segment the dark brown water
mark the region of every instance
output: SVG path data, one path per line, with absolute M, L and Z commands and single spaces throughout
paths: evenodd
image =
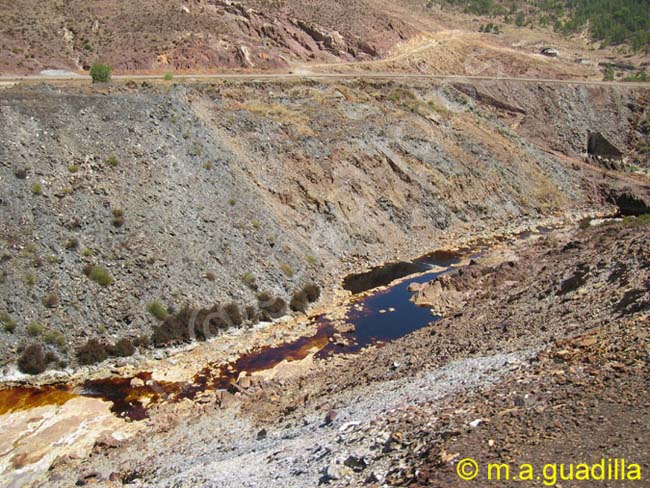
M 320 316 L 313 319 L 321 324 L 314 336 L 302 337 L 295 341 L 274 347 L 268 346 L 239 357 L 236 361 L 221 366 L 208 365 L 196 374 L 191 382 L 169 382 L 151 381 L 151 373 L 142 373 L 136 376 L 145 382 L 145 386 L 131 387 L 131 378 L 108 378 L 99 380 L 85 381 L 79 393 L 84 396 L 101 398 L 113 402 L 111 410 L 119 416 L 134 420 L 146 419 L 148 406 L 162 402 L 174 402 L 184 399 L 193 399 L 202 392 L 226 389 L 244 372 L 251 373 L 270 369 L 283 361 L 294 361 L 304 359 L 312 350 L 320 350 L 326 346 L 334 331 L 333 326 L 324 317 Z M 147 407 L 143 406 L 142 398 L 150 399 Z

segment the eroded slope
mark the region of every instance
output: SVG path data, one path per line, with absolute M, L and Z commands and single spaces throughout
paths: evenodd
M 157 321 L 146 309 L 156 301 L 173 312 L 188 304 L 208 308 L 217 303 L 236 302 L 242 308 L 256 305 L 259 290 L 285 299 L 310 280 L 333 289 L 346 272 L 400 257 L 414 257 L 463 235 L 485 234 L 534 223 L 546 217 L 609 209 L 602 190 L 621 178 L 613 172 L 602 182 L 603 171 L 545 152 L 508 127 L 493 110 L 452 86 L 427 84 L 407 86 L 388 83 L 311 84 L 260 83 L 160 88 L 126 86 L 94 89 L 16 88 L 2 93 L 1 159 L 3 258 L 2 308 L 15 324 L 15 332 L 2 332 L 3 359 L 10 363 L 20 345 L 44 339 L 59 358 L 72 360 L 74 348 L 91 336 L 107 340 L 148 335 Z M 567 120 L 593 120 L 599 111 L 614 131 L 628 130 L 644 97 L 639 89 L 602 90 L 622 109 L 612 114 L 608 105 L 567 106 Z M 535 107 L 549 95 L 540 86 L 513 87 L 522 92 L 521 105 Z M 558 89 L 557 96 L 588 98 L 588 88 Z M 92 274 L 93 266 L 105 269 L 111 284 Z M 562 147 L 574 161 L 577 142 Z

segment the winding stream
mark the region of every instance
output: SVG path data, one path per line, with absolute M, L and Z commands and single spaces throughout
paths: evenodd
M 188 382 L 152 381 L 152 373 L 144 372 L 131 377 L 112 377 L 96 380 L 88 380 L 80 385 L 60 384 L 42 387 L 22 387 L 0 390 L 0 414 L 46 405 L 60 405 L 77 396 L 100 398 L 112 402 L 111 411 L 120 417 L 135 421 L 147 418 L 150 406 L 164 402 L 174 402 L 184 399 L 193 399 L 202 392 L 226 389 L 244 372 L 249 374 L 270 369 L 282 362 L 300 360 L 317 350 L 316 357 L 322 359 L 334 354 L 348 354 L 357 352 L 370 345 L 388 342 L 402 337 L 439 319 L 427 308 L 417 306 L 411 300 L 412 293 L 407 290 L 411 282 L 425 283 L 448 271 L 465 259 L 478 257 L 490 246 L 483 242 L 474 248 L 455 251 L 436 251 L 409 262 L 390 263 L 363 273 L 347 276 L 343 287 L 355 293 L 346 304 L 345 321 L 353 326 L 339 331 L 333 321 L 325 314 L 310 318 L 317 331 L 314 335 L 276 346 L 268 346 L 239 357 L 236 361 L 223 365 L 208 364 Z M 513 237 L 500 237 L 497 241 L 513 241 L 548 232 L 553 229 L 540 227 L 535 232 L 523 232 Z M 131 386 L 134 378 L 142 379 L 143 386 Z

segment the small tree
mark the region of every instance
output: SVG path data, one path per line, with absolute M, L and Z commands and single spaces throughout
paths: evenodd
M 100 63 L 96 63 L 91 66 L 90 73 L 93 83 L 107 83 L 111 81 L 112 68 L 108 65 Z

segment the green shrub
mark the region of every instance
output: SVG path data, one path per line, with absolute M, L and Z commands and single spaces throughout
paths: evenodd
M 234 198 L 230 198 L 228 202 L 230 206 L 235 206 L 236 204 L 236 200 Z
M 44 335 L 43 340 L 48 344 L 56 346 L 60 348 L 65 345 L 65 338 L 63 334 L 57 331 L 47 331 Z
M 76 164 L 72 164 L 68 166 L 68 171 L 73 174 L 78 172 L 79 169 L 77 165 Z
M 35 337 L 41 335 L 44 329 L 42 325 L 37 321 L 33 321 L 26 327 L 26 331 L 29 336 Z
M 72 237 L 68 239 L 67 239 L 64 245 L 66 249 L 70 250 L 79 248 L 79 241 L 76 237 Z
M 116 208 L 112 210 L 112 224 L 116 227 L 120 227 L 124 224 L 125 220 L 124 215 L 124 210 Z
M 143 334 L 137 337 L 133 340 L 133 345 L 139 347 L 145 348 L 149 347 L 151 341 L 149 337 L 149 336 Z
M 41 195 L 43 191 L 42 185 L 40 183 L 36 182 L 37 183 L 32 184 L 31 189 L 32 193 L 35 195 Z
M 106 268 L 98 266 L 93 266 L 89 271 L 88 277 L 93 281 L 103 287 L 108 286 L 113 283 L 113 279 L 109 272 Z
M 30 273 L 24 275 L 23 280 L 26 285 L 31 287 L 32 286 L 36 283 L 36 277 L 34 274 Z
M 105 345 L 94 339 L 90 339 L 84 345 L 77 349 L 76 354 L 78 360 L 81 365 L 89 365 L 98 363 L 106 360 L 108 356 Z
M 89 248 L 85 248 L 82 253 L 83 256 L 85 257 L 89 257 L 94 255 L 94 251 L 93 250 Z
M 255 275 L 251 272 L 247 272 L 242 275 L 242 280 L 247 286 L 251 287 L 255 283 L 256 279 Z
M 59 304 L 59 298 L 57 294 L 53 292 L 46 294 L 42 299 L 42 301 L 43 305 L 49 308 L 54 308 L 58 306 Z
M 7 312 L 3 311 L 1 312 L 0 313 L 0 322 L 2 325 L 4 330 L 9 333 L 13 333 L 18 325 L 16 323 Z
M 409 90 L 404 88 L 399 87 L 392 90 L 392 91 L 388 96 L 388 100 L 395 102 L 400 102 L 406 100 L 413 100 L 417 97 Z
M 294 271 L 292 267 L 289 264 L 285 263 L 280 265 L 280 269 L 286 276 L 290 278 L 293 277 L 294 273 Z
M 119 166 L 119 161 L 117 157 L 115 156 L 111 156 L 105 160 L 106 163 L 112 167 L 116 167 Z
M 90 73 L 93 83 L 107 83 L 111 81 L 112 68 L 108 65 L 100 63 L 96 63 L 91 66 Z
M 165 322 L 159 326 L 154 326 L 151 338 L 151 343 L 156 347 L 161 347 L 173 344 L 180 340 L 183 334 L 177 333 L 176 329 L 173 328 Z
M 26 374 L 36 375 L 42 373 L 46 368 L 46 363 L 45 354 L 43 348 L 40 344 L 32 344 L 25 348 L 18 360 L 18 367 L 20 371 Z
M 643 214 L 638 216 L 628 216 L 624 217 L 623 222 L 624 225 L 630 227 L 645 227 L 650 226 L 650 214 Z
M 269 292 L 265 291 L 261 291 L 256 294 L 258 301 L 263 302 L 267 302 L 271 300 L 272 299 L 272 295 Z
M 147 311 L 157 319 L 162 321 L 166 319 L 169 315 L 169 313 L 165 307 L 158 301 L 155 301 L 150 303 L 147 307 Z
M 165 81 L 172 81 L 174 76 L 173 75 L 172 73 L 166 73 L 163 78 L 164 78 Z
M 21 252 L 22 257 L 23 256 L 30 256 L 34 254 L 38 249 L 38 245 L 34 243 L 30 243 L 25 246 Z

